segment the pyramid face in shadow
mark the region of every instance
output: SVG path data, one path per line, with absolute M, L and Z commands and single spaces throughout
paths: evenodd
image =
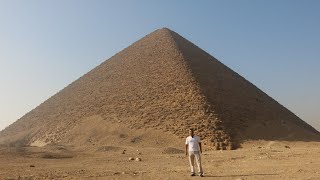
M 176 33 L 166 28 L 155 31 L 136 42 L 104 62 L 41 104 L 1 132 L 0 137 L 4 140 L 12 139 L 19 140 L 27 144 L 31 144 L 35 142 L 47 143 L 62 142 L 72 142 L 76 135 L 73 129 L 83 123 L 87 124 L 83 131 L 89 130 L 94 133 L 90 125 L 102 122 L 111 123 L 120 123 L 133 129 L 159 129 L 183 138 L 187 135 L 188 128 L 194 128 L 206 144 L 216 149 L 233 149 L 244 141 L 251 140 L 301 140 L 308 141 L 320 139 L 319 132 L 303 121 L 287 109 L 238 74 L 227 67 L 210 55 Z M 95 117 L 101 120 L 91 120 Z M 99 131 L 95 133 L 103 133 Z

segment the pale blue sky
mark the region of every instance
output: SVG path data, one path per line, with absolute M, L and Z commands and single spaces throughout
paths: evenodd
M 243 76 L 304 120 L 320 130 L 320 81 L 320 33 L 320 1 L 314 0 L 303 1 L 289 0 L 240 0 L 203 1 L 185 0 L 177 1 L 171 0 L 161 1 L 139 0 L 135 1 L 59 0 L 52 1 L 46 0 L 0 0 L 0 129 L 4 128 L 28 112 L 91 69 L 132 43 L 158 28 L 167 27 L 177 32 L 197 45 Z

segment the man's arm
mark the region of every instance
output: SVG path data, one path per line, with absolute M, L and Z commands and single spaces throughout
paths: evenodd
M 202 154 L 202 149 L 201 142 L 199 142 L 200 151 Z

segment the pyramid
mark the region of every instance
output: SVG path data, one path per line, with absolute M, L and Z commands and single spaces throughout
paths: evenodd
M 182 138 L 186 137 L 188 128 L 194 128 L 198 134 L 203 138 L 204 144 L 215 149 L 233 149 L 239 147 L 244 141 L 257 140 L 289 140 L 316 141 L 320 140 L 320 133 L 241 76 L 198 47 L 171 30 L 164 28 L 153 32 L 126 48 L 78 79 L 0 132 L 0 142 L 14 141 L 29 145 L 36 142 L 44 144 L 53 143 L 71 143 L 77 138 L 74 130 L 80 124 L 95 124 L 95 130 L 90 126 L 82 125 L 81 132 L 84 139 L 89 137 L 86 132 L 103 135 L 103 130 L 97 130 L 98 126 L 106 126 L 113 123 L 119 123 L 132 129 L 158 129 Z

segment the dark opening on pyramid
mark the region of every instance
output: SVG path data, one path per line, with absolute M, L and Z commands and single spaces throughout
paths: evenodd
M 82 120 L 89 117 L 98 116 L 109 122 L 120 122 L 134 128 L 158 128 L 172 133 L 182 138 L 186 137 L 188 128 L 194 128 L 202 138 L 205 144 L 215 149 L 235 149 L 243 142 L 249 140 L 296 140 L 311 141 L 320 139 L 320 133 L 238 74 L 195 45 L 169 29 L 164 28 L 155 31 L 129 46 L 89 72 L 41 104 L 4 130 L 0 134 L 1 138 L 9 138 L 19 140 L 26 144 L 31 144 L 36 141 L 42 141 L 46 143 L 50 143 L 73 140 L 65 135 Z

